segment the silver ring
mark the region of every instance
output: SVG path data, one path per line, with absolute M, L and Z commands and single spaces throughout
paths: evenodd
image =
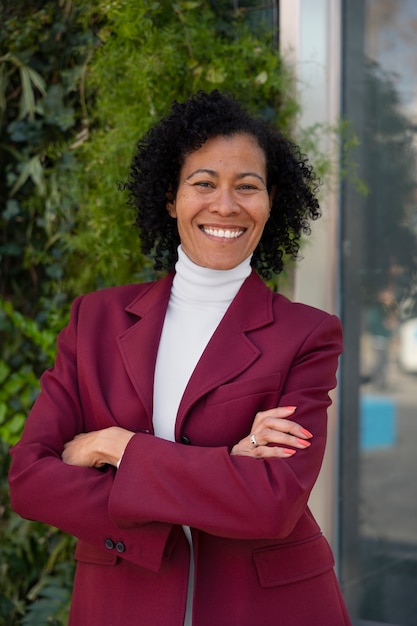
M 250 441 L 251 443 L 255 448 L 258 447 L 259 444 L 257 443 L 255 434 L 252 434 L 250 437 Z

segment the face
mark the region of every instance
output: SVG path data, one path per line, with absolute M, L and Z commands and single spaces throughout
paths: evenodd
M 180 173 L 179 185 L 175 199 L 166 205 L 171 217 L 176 218 L 182 249 L 195 264 L 213 269 L 224 270 L 234 268 L 249 256 L 255 249 L 260 239 L 269 216 L 272 200 L 268 193 L 266 185 L 266 168 L 265 155 L 254 137 L 245 134 L 228 137 L 220 136 L 208 140 L 198 149 L 187 156 Z

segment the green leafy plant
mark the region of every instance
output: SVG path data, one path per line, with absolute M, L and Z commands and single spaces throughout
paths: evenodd
M 82 98 L 79 88 L 80 78 L 94 40 L 94 34 L 80 23 L 82 10 L 69 2 L 43 2 L 36 0 L 26 7 L 23 3 L 2 2 L 0 8 L 0 50 L 7 50 L 6 54 L 0 54 L 0 296 L 12 300 L 19 309 L 32 316 L 38 313 L 40 299 L 45 296 L 50 297 L 57 293 L 65 270 L 65 251 L 63 247 L 62 235 L 71 231 L 74 226 L 76 203 L 67 184 L 68 174 L 75 162 L 71 147 L 77 140 L 84 127 Z
M 24 316 L 14 309 L 11 302 L 7 302 L 0 299 L 0 330 L 7 334 L 8 340 L 4 353 L 0 359 L 0 435 L 3 440 L 10 445 L 16 443 L 21 434 L 26 417 L 39 391 L 39 378 L 40 372 L 53 362 L 55 356 L 56 330 L 52 330 L 52 318 L 46 328 L 42 329 L 36 321 Z M 23 351 L 24 361 L 18 356 L 19 352 L 15 355 L 16 348 Z M 63 315 L 60 321 L 62 326 L 67 318 Z M 29 351 L 29 343 L 33 349 Z
M 54 529 L 39 523 L 23 520 L 12 511 L 9 503 L 7 477 L 9 462 L 9 449 L 19 438 L 28 412 L 39 391 L 39 371 L 52 363 L 55 355 L 56 319 L 44 320 L 47 328 L 43 328 L 35 321 L 14 310 L 10 302 L 0 301 L 0 329 L 6 328 L 9 339 L 7 348 L 0 361 L 0 503 L 0 626 L 51 624 L 62 626 L 66 623 L 74 568 L 71 558 L 74 540 Z M 18 368 L 13 369 L 13 345 L 10 339 L 13 335 L 16 346 L 24 350 L 25 362 Z M 65 317 L 59 317 L 60 325 L 65 324 Z

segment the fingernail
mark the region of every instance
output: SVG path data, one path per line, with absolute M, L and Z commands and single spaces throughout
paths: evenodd
M 295 454 L 296 452 L 296 450 L 290 449 L 282 449 L 282 452 L 288 456 L 291 456 Z
M 300 427 L 301 430 L 304 435 L 308 438 L 312 438 L 313 436 L 313 434 L 307 430 L 302 427 Z
M 295 406 L 286 406 L 286 408 L 285 406 L 286 410 L 293 411 L 295 411 L 297 407 Z
M 312 444 L 310 442 L 303 439 L 297 438 L 297 442 L 304 447 L 308 447 Z

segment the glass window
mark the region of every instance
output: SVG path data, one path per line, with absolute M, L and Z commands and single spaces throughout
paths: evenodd
M 340 381 L 342 414 L 341 431 L 340 579 L 349 609 L 357 624 L 387 624 L 399 626 L 415 626 L 417 622 L 417 236 L 417 2 L 413 0 L 346 0 L 343 4 L 343 113 L 361 142 L 354 156 L 361 181 L 367 188 L 366 193 L 350 179 L 345 182 L 342 197 L 342 312 L 346 345 Z

